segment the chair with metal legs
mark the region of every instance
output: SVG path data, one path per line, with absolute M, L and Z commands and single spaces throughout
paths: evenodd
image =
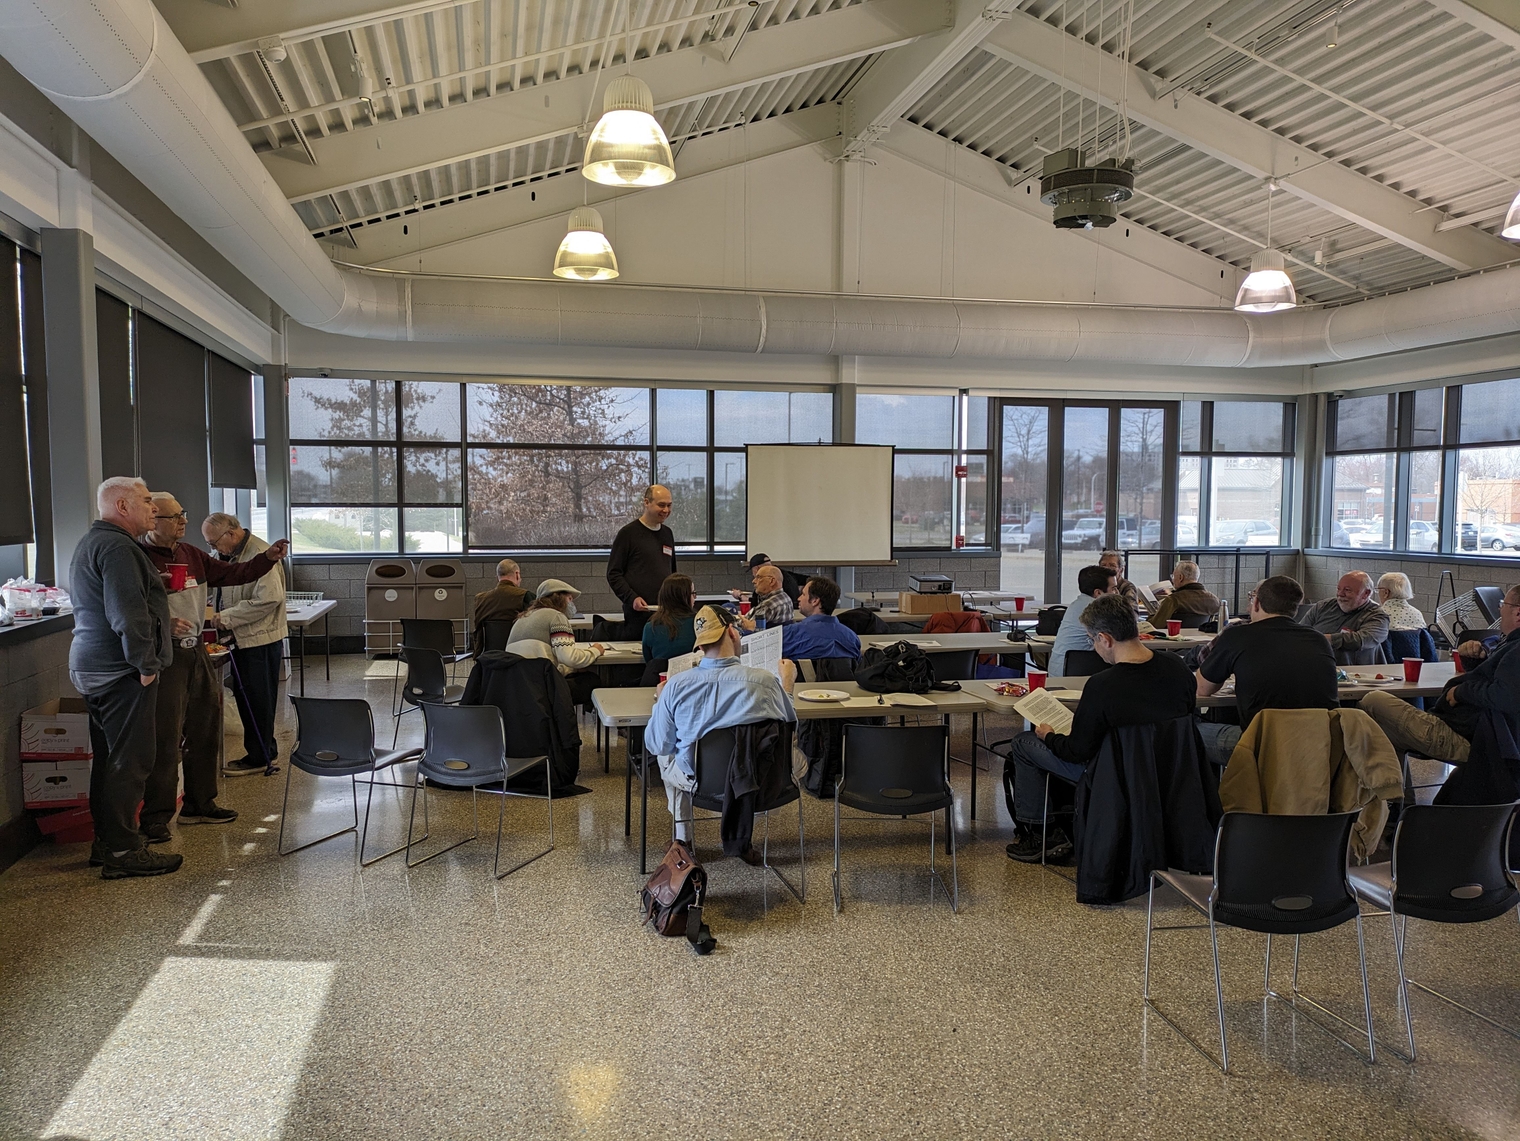
M 1520 881 L 1506 865 L 1511 833 L 1515 826 L 1517 803 L 1492 805 L 1413 805 L 1405 809 L 1395 830 L 1391 862 L 1350 868 L 1351 884 L 1359 897 L 1390 917 L 1410 1061 L 1417 1057 L 1409 995 L 1411 985 L 1519 1039 L 1520 1032 L 1406 975 L 1408 920 L 1412 917 L 1431 922 L 1453 924 L 1482 922 L 1503 916 L 1520 905 Z
M 953 808 L 953 794 L 949 781 L 949 730 L 947 725 L 875 726 L 852 724 L 846 726 L 840 776 L 834 795 L 834 856 L 833 887 L 835 912 L 842 910 L 841 857 L 841 819 L 859 822 L 928 815 L 931 886 L 936 880 L 950 898 L 953 913 L 958 912 L 958 870 L 953 826 L 948 837 L 952 866 L 952 884 L 946 885 L 935 864 L 935 831 L 937 814 Z M 842 818 L 841 807 L 849 807 L 870 815 Z
M 365 850 L 374 786 L 406 788 L 406 783 L 376 780 L 377 774 L 421 755 L 417 749 L 381 753 L 375 748 L 373 714 L 368 702 L 358 699 L 338 699 L 291 696 L 297 712 L 297 739 L 290 756 L 276 851 L 282 857 L 348 833 L 360 831 L 359 862 L 364 867 L 403 850 L 405 844 L 366 861 Z M 353 796 L 354 825 L 288 849 L 283 848 L 292 772 L 296 769 L 317 777 L 350 777 Z M 369 785 L 362 828 L 360 824 L 357 797 L 357 783 Z
M 393 733 L 393 748 L 399 736 L 399 721 L 401 716 L 416 709 L 431 705 L 445 705 L 456 704 L 462 699 L 464 687 L 448 683 L 442 655 L 435 650 L 422 647 L 403 646 L 400 651 L 401 660 L 407 665 L 406 679 L 401 691 L 402 710 L 397 715 Z
M 1218 926 L 1223 925 L 1267 934 L 1264 993 L 1286 1003 L 1369 1063 L 1376 1060 L 1360 909 L 1346 871 L 1351 833 L 1359 812 L 1322 815 L 1270 815 L 1234 812 L 1224 814 L 1217 837 L 1213 877 L 1159 869 L 1151 873 L 1148 899 L 1143 996 L 1145 1006 L 1153 1010 L 1200 1053 L 1226 1073 L 1230 1073 L 1219 959 Z M 1210 932 L 1220 1048 L 1217 1060 L 1150 997 L 1151 936 L 1153 931 L 1206 929 Z M 1364 1031 L 1307 996 L 1298 987 L 1299 941 L 1303 935 L 1329 930 L 1350 921 L 1356 922 L 1367 1053 L 1307 1013 L 1300 1001 L 1359 1033 Z M 1207 924 L 1153 925 L 1156 884 L 1171 886 L 1187 905 L 1207 916 Z M 1271 939 L 1274 934 L 1295 936 L 1291 998 L 1271 989 Z
M 409 869 L 479 838 L 478 795 L 482 786 L 501 782 L 501 789 L 487 788 L 485 792 L 501 796 L 492 875 L 499 880 L 554 850 L 553 829 L 552 771 L 549 757 L 510 758 L 505 755 L 505 731 L 500 710 L 494 706 L 428 705 L 423 706 L 426 729 L 425 744 L 419 759 L 408 830 L 406 863 Z M 516 796 L 537 799 L 538 795 L 510 789 L 508 782 L 538 765 L 543 765 L 548 817 L 548 847 L 529 856 L 502 872 L 500 868 L 506 798 Z M 470 789 L 473 833 L 413 862 L 412 858 L 413 832 L 419 791 L 427 819 L 427 791 L 429 783 L 456 790 Z
M 799 902 L 805 902 L 806 881 L 804 817 L 800 790 L 789 778 L 786 788 L 774 798 L 755 807 L 755 814 L 763 818 L 761 867 L 773 873 Z M 735 727 L 709 731 L 699 740 L 696 761 L 697 786 L 692 795 L 693 814 L 690 818 L 673 820 L 673 828 L 682 823 L 698 824 L 719 821 L 720 815 L 697 816 L 697 810 L 721 814 L 729 762 L 734 752 L 736 735 Z M 800 877 L 798 885 L 794 885 L 781 870 L 769 862 L 768 835 L 769 813 L 795 802 L 798 808 Z M 783 730 L 767 763 L 783 765 L 790 775 L 792 734 L 790 724 L 780 723 Z

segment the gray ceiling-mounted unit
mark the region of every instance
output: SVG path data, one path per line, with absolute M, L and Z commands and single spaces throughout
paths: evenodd
M 1115 222 L 1118 214 L 1117 205 L 1132 198 L 1134 185 L 1133 158 L 1121 162 L 1101 161 L 1092 166 L 1084 165 L 1081 151 L 1073 147 L 1048 154 L 1044 159 L 1040 186 L 1042 203 L 1053 207 L 1053 221 L 1056 227 L 1064 229 L 1107 227 Z

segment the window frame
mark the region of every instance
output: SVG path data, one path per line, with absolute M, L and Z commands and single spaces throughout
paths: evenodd
M 1180 481 L 1181 458 L 1197 458 L 1199 465 L 1197 541 L 1189 547 L 1201 552 L 1245 551 L 1264 552 L 1293 549 L 1292 544 L 1283 542 L 1283 533 L 1292 518 L 1292 506 L 1295 472 L 1298 406 L 1295 401 L 1263 396 L 1254 396 L 1229 399 L 1212 396 L 1191 401 L 1186 398 L 1179 402 L 1179 419 L 1181 406 L 1194 401 L 1199 404 L 1199 427 L 1197 447 L 1182 447 L 1179 432 L 1178 463 L 1173 466 L 1177 474 L 1176 495 L 1181 494 Z M 1269 546 L 1241 545 L 1214 545 L 1212 533 L 1214 460 L 1238 458 L 1274 458 L 1282 461 L 1281 489 L 1278 520 L 1279 543 Z M 1235 403 L 1280 404 L 1282 409 L 1282 447 L 1277 451 L 1215 448 L 1215 405 Z M 1174 521 L 1181 513 L 1174 501 L 1173 511 Z

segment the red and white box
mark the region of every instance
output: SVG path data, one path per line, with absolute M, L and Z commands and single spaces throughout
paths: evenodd
M 55 844 L 91 842 L 94 838 L 93 818 L 88 807 L 77 807 L 55 812 L 41 813 L 34 817 L 40 831 Z
M 92 759 L 87 757 L 83 759 L 72 759 L 52 761 L 22 761 L 22 767 L 24 807 L 28 809 L 56 809 L 88 804 Z
M 88 708 L 83 698 L 56 698 L 21 714 L 21 757 L 23 761 L 33 760 L 40 761 L 88 760 L 92 755 Z

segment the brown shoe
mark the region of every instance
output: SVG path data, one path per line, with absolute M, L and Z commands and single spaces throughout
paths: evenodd
M 741 855 L 741 859 L 746 863 L 752 866 L 763 866 L 764 858 L 760 851 L 751 845 Z

